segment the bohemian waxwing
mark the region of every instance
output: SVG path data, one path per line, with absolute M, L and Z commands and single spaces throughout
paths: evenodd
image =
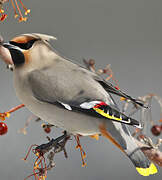
M 142 104 L 136 100 L 121 91 L 116 89 L 113 85 L 106 81 L 96 74 L 62 56 L 51 47 L 49 43 L 50 39 L 57 39 L 52 36 L 34 33 L 31 34 L 24 34 L 16 37 L 7 43 L 2 43 L 3 50 L 9 50 L 10 54 L 7 60 L 2 54 L 2 57 L 7 64 L 14 66 L 13 75 L 14 73 L 14 83 L 17 95 L 20 100 L 32 113 L 51 124 L 55 125 L 63 129 L 72 134 L 77 135 L 88 136 L 97 134 L 101 134 L 108 138 L 114 144 L 129 157 L 139 173 L 144 176 L 148 176 L 157 172 L 155 165 L 148 160 L 140 149 L 139 149 L 125 124 L 141 128 L 140 123 L 136 120 L 121 113 L 117 107 L 111 95 L 112 93 L 130 100 L 135 103 L 142 106 Z

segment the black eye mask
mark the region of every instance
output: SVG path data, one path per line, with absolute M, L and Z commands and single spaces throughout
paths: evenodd
M 24 54 L 20 51 L 16 49 L 9 49 L 13 62 L 16 67 L 17 67 L 24 64 L 25 63 L 25 59 Z
M 34 39 L 32 40 L 31 40 L 26 43 L 19 43 L 12 41 L 10 41 L 10 45 L 11 44 L 20 48 L 26 50 L 30 49 L 33 45 L 35 41 L 39 40 L 38 39 Z

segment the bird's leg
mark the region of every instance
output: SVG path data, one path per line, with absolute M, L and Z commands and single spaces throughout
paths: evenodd
M 6 112 L 2 113 L 0 113 L 0 118 L 3 122 L 4 121 L 6 117 L 10 117 L 10 115 L 11 113 L 16 111 L 21 108 L 25 106 L 24 104 L 21 104 L 13 108 Z
M 74 136 L 77 143 L 76 149 L 80 148 L 78 149 L 80 149 L 82 164 L 82 167 L 86 166 L 85 157 L 86 159 L 86 154 L 83 149 L 80 143 L 79 135 L 76 135 Z

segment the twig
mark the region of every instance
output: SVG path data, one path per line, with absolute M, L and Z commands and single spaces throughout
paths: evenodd
M 157 148 L 153 148 L 153 147 L 141 142 L 138 140 L 134 138 L 135 141 L 138 146 L 140 147 L 142 151 L 148 159 L 149 159 L 159 166 L 162 167 L 162 152 Z M 157 146 L 158 145 L 159 147 L 162 142 L 161 138 L 160 140 L 159 138 L 157 145 L 154 146 Z

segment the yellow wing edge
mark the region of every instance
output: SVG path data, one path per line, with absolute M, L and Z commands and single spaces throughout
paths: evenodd
M 112 116 L 104 112 L 104 111 L 97 108 L 93 108 L 95 111 L 103 116 L 113 120 L 120 121 L 122 121 L 122 118 L 118 118 L 114 116 Z

